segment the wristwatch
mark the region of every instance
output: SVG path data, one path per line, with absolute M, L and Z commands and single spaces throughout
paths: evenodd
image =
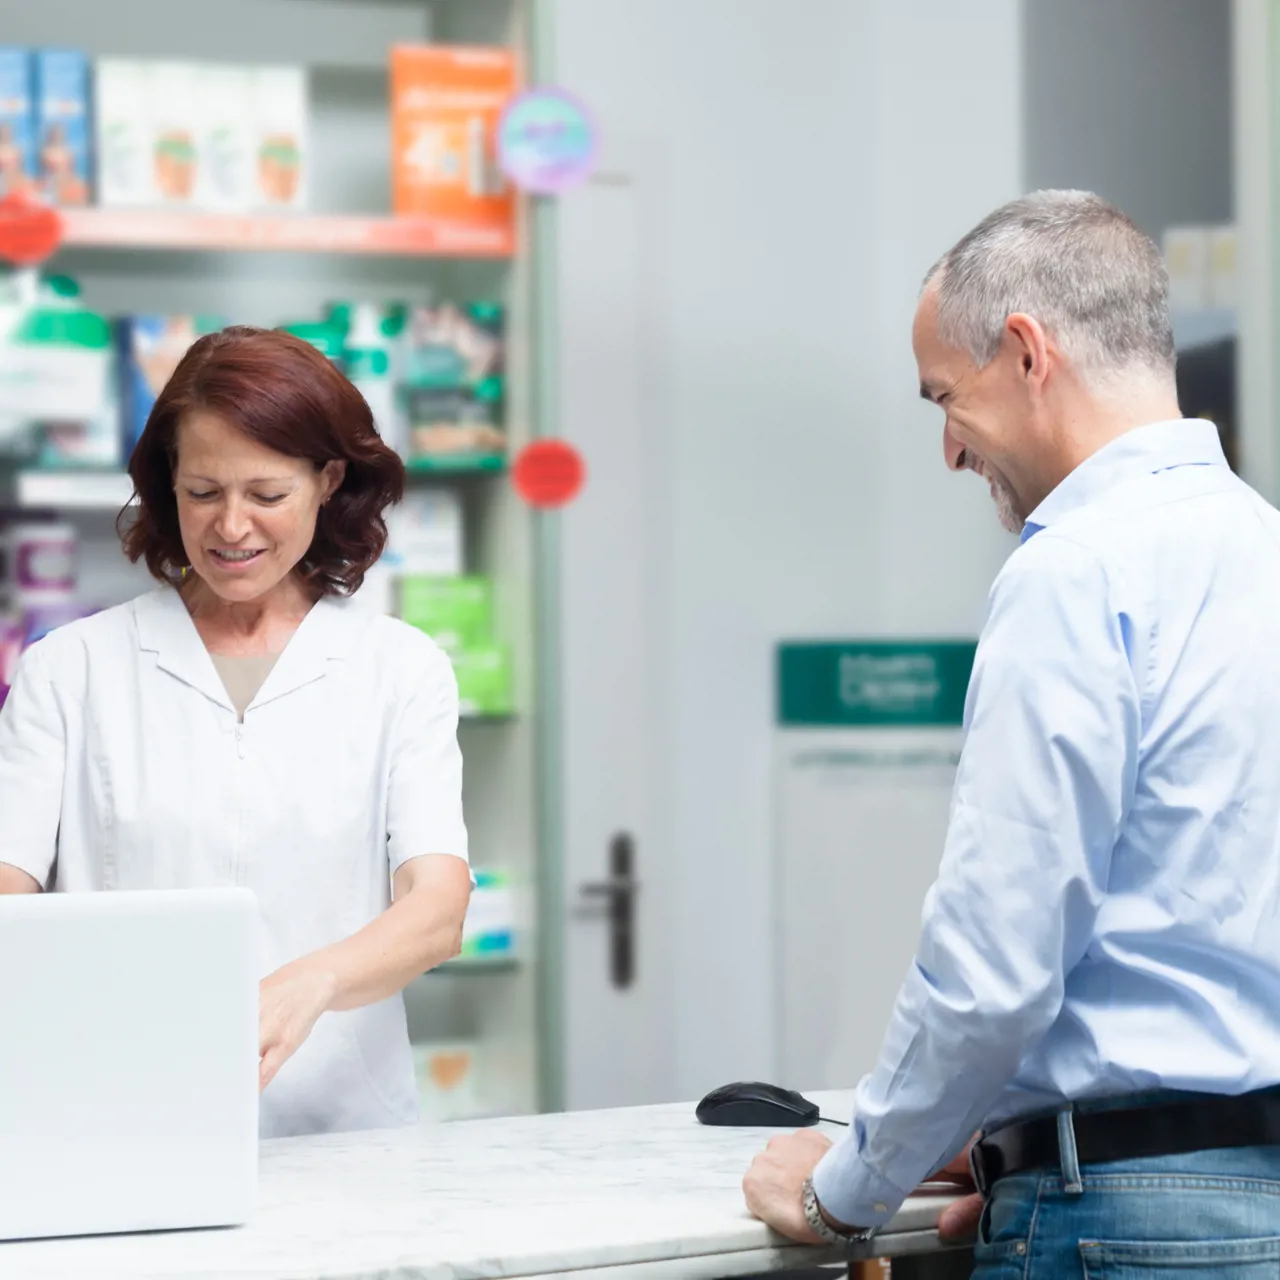
M 804 1181 L 802 1192 L 802 1205 L 807 1222 L 817 1235 L 826 1243 L 848 1247 L 865 1243 L 873 1237 L 875 1228 L 862 1229 L 846 1232 L 838 1231 L 829 1224 L 822 1214 L 811 1177 Z

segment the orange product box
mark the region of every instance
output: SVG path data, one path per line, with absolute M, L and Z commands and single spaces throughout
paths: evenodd
M 394 46 L 391 51 L 390 78 L 393 169 L 393 209 L 399 216 L 428 216 L 453 222 L 462 227 L 510 230 L 514 225 L 514 193 L 497 164 L 496 139 L 499 117 L 516 90 L 516 63 L 513 51 L 498 47 L 437 46 Z

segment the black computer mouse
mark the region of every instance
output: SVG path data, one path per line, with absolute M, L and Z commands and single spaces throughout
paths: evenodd
M 738 1082 L 719 1087 L 707 1094 L 696 1107 L 696 1117 L 702 1124 L 709 1125 L 780 1128 L 811 1126 L 819 1120 L 819 1107 L 794 1091 L 761 1082 Z

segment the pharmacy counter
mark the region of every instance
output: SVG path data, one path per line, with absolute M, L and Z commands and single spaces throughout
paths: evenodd
M 475 1122 L 265 1142 L 262 1148 L 259 1206 L 246 1228 L 0 1244 L 0 1275 L 21 1280 L 180 1277 L 268 1280 L 460 1280 L 571 1275 L 583 1280 L 691 1280 L 790 1270 L 837 1259 L 828 1251 L 787 1245 L 744 1212 L 740 1183 L 750 1160 L 768 1138 L 768 1131 L 701 1127 L 688 1105 Z M 879 1242 L 879 1252 L 893 1254 L 937 1249 L 934 1225 L 946 1200 L 913 1198 Z M 827 1114 L 848 1115 L 851 1094 L 814 1095 Z

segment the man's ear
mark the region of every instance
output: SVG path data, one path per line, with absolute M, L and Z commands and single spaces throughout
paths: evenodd
M 1042 387 L 1049 374 L 1054 347 L 1040 322 L 1027 313 L 1012 313 L 1005 322 L 1005 341 L 1013 346 L 1023 378 L 1038 388 Z

